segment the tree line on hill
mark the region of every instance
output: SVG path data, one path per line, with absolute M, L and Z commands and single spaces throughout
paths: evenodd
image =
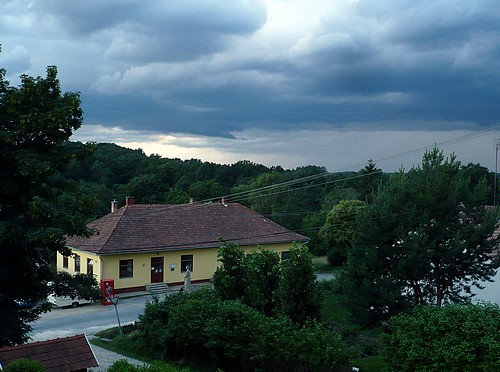
M 270 167 L 244 160 L 229 165 L 204 162 L 197 159 L 186 160 L 165 158 L 156 155 L 146 156 L 142 150 L 134 150 L 107 143 L 84 144 L 68 142 L 67 146 L 81 155 L 72 159 L 66 167 L 59 172 L 60 177 L 70 184 L 74 193 L 78 193 L 88 201 L 87 210 L 89 221 L 109 213 L 111 200 L 124 201 L 126 196 L 134 196 L 136 203 L 149 203 L 172 204 L 187 203 L 192 199 L 196 202 L 221 202 L 222 198 L 227 202 L 238 202 L 254 210 L 288 228 L 311 237 L 310 248 L 317 254 L 326 254 L 327 248 L 326 241 L 319 236 L 319 231 L 323 224 L 330 209 L 342 199 L 355 199 L 364 200 L 378 183 L 387 179 L 388 175 L 383 173 L 370 160 L 367 166 L 359 171 L 330 173 L 323 167 L 310 165 L 293 169 L 284 169 L 280 166 Z
M 89 144 L 70 143 L 66 145 L 79 154 L 58 174 L 71 184 L 71 188 L 84 197 L 92 200 L 87 211 L 89 221 L 109 213 L 111 200 L 124 201 L 126 196 L 134 196 L 137 203 L 152 204 L 156 203 L 165 204 L 188 203 L 191 198 L 198 202 L 220 202 L 223 197 L 228 202 L 238 202 L 295 231 L 301 232 L 311 238 L 310 249 L 319 254 L 325 254 L 330 242 L 319 235 L 319 231 L 325 223 L 328 214 L 341 200 L 358 200 L 364 202 L 368 200 L 372 191 L 389 180 L 391 174 L 383 172 L 369 159 L 367 165 L 358 171 L 352 171 L 329 173 L 324 167 L 311 165 L 292 169 L 284 169 L 280 166 L 268 167 L 245 160 L 230 164 L 217 164 L 194 159 L 187 160 L 164 158 L 157 155 L 146 156 L 141 149 L 133 150 L 109 143 L 95 143 Z M 493 186 L 494 174 L 480 164 L 469 164 L 460 168 L 463 174 L 471 177 L 471 184 L 475 185 L 484 177 Z M 492 193 L 486 203 L 492 203 Z

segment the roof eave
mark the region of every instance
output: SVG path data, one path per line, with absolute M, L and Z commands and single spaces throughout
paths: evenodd
M 144 253 L 154 253 L 168 251 L 181 251 L 201 249 L 210 249 L 219 248 L 222 243 L 221 241 L 220 244 L 214 245 L 200 246 L 192 247 L 194 246 L 170 247 L 165 247 L 150 249 L 147 248 L 143 249 L 135 249 L 103 252 L 86 250 L 81 248 L 71 247 L 68 246 L 68 248 L 73 249 L 80 251 L 86 252 L 100 256 L 123 255 L 135 254 Z M 254 246 L 276 244 L 283 244 L 287 243 L 291 244 L 296 243 L 307 243 L 310 239 L 298 239 L 293 241 L 289 240 L 266 242 L 255 242 L 242 244 L 240 245 L 244 247 L 249 246 Z

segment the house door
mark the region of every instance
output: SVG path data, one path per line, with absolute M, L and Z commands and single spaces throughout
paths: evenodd
M 151 283 L 156 283 L 163 282 L 163 269 L 164 261 L 163 257 L 152 257 L 151 260 Z

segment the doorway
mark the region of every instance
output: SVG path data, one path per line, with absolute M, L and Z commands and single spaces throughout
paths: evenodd
M 163 278 L 164 278 L 163 274 L 164 258 L 162 257 L 152 257 L 151 260 L 151 283 L 159 283 L 163 282 Z

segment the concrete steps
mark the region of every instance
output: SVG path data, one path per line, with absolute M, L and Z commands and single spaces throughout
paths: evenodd
M 169 293 L 171 292 L 171 288 L 169 287 L 167 283 L 151 283 L 146 285 L 146 290 L 150 292 L 151 294 L 156 295 L 160 295 L 164 294 Z

